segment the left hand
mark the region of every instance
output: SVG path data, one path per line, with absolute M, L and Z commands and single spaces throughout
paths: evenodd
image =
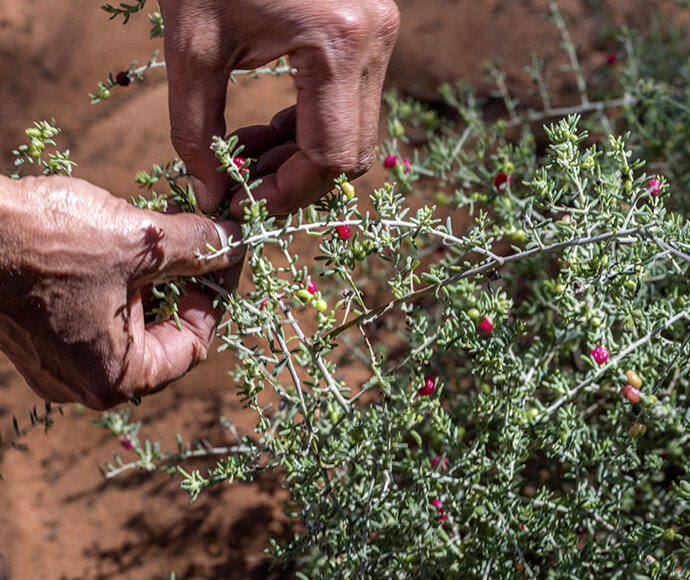
M 205 358 L 220 315 L 213 307 L 213 297 L 190 285 L 178 303 L 182 331 L 170 320 L 156 324 L 145 322 L 141 291 L 149 284 L 177 276 L 195 276 L 226 268 L 225 281 L 228 288 L 237 284 L 244 250 L 238 249 L 231 255 L 204 262 L 193 257 L 195 252 L 207 253 L 206 243 L 220 249 L 230 235 L 239 240 L 242 231 L 234 222 L 217 223 L 194 214 L 169 215 L 135 208 L 104 190 L 82 180 L 59 177 L 24 178 L 18 181 L 0 178 L 0 346 L 36 393 L 48 400 L 58 402 L 80 402 L 93 409 L 101 409 L 157 391 Z

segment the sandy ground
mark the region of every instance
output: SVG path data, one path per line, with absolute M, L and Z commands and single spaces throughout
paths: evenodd
M 46 437 L 37 429 L 26 438 L 27 451 L 8 451 L 0 465 L 0 548 L 7 577 L 22 579 L 64 579 L 167 578 L 173 570 L 178 578 L 290 578 L 290 573 L 269 572 L 261 557 L 269 537 L 288 533 L 278 475 L 267 476 L 252 484 L 216 487 L 189 508 L 188 499 L 165 474 L 133 474 L 106 484 L 96 469 L 116 451 L 128 457 L 117 441 L 90 425 L 95 413 L 76 414 L 69 408 Z M 3 168 L 11 164 L 11 150 L 22 142 L 23 130 L 35 120 L 55 118 L 64 131 L 60 139 L 80 165 L 74 173 L 126 198 L 138 194 L 132 180 L 136 171 L 175 156 L 168 139 L 165 72 L 153 71 L 144 83 L 114 90 L 109 102 L 91 107 L 87 94 L 110 72 L 117 73 L 135 59 L 143 64 L 162 43 L 149 40 L 146 16 L 135 17 L 127 27 L 109 21 L 92 0 L 24 0 L 0 3 L 0 163 Z M 507 72 L 507 86 L 525 102 L 536 102 L 523 71 L 534 51 L 553 69 L 564 62 L 558 31 L 546 18 L 548 2 L 540 0 L 399 0 L 403 28 L 390 69 L 388 84 L 410 95 L 436 103 L 436 86 L 462 77 L 470 79 L 484 96 L 490 97 L 490 85 L 485 82 L 483 64 L 491 59 Z M 183 379 L 133 411 L 133 418 L 143 421 L 145 434 L 172 449 L 176 432 L 184 438 L 203 437 L 215 445 L 232 444 L 232 436 L 220 427 L 219 414 L 230 416 L 241 433 L 251 432 L 253 416 L 242 409 L 227 370 L 235 365 L 229 354 L 215 355 Z M 651 4 L 670 8 L 672 2 L 559 0 L 586 71 L 601 67 L 614 44 L 603 39 L 614 23 L 645 27 Z M 294 102 L 295 94 L 289 77 L 259 81 L 244 80 L 231 88 L 227 111 L 228 126 L 267 122 L 273 113 Z M 0 433 L 10 434 L 13 414 L 25 425 L 30 408 L 41 404 L 6 360 L 0 356 Z M 551 87 L 563 105 L 577 100 L 574 79 L 563 75 Z M 357 182 L 361 192 L 382 183 L 385 173 L 378 167 Z

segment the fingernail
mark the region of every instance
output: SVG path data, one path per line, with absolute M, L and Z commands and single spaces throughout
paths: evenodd
M 213 223 L 218 233 L 220 240 L 220 250 L 228 245 L 228 241 L 230 236 L 230 232 L 224 227 L 223 223 L 214 221 Z
M 221 246 L 219 249 L 227 247 L 230 242 L 235 242 L 240 241 L 242 236 L 241 227 L 235 222 L 229 220 L 213 221 L 213 223 L 221 240 Z M 244 252 L 244 247 L 238 247 L 226 256 L 232 264 L 242 259 Z

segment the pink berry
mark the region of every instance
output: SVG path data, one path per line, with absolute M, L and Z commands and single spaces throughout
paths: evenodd
M 397 155 L 390 154 L 385 157 L 383 164 L 386 169 L 390 169 L 394 168 L 397 165 L 398 159 Z
M 639 403 L 640 399 L 640 393 L 638 389 L 627 383 L 621 390 L 621 395 L 632 403 Z
M 125 87 L 129 85 L 131 81 L 128 75 L 125 71 L 120 71 L 116 76 L 116 83 L 121 86 Z
M 241 167 L 245 164 L 246 160 L 247 159 L 240 157 L 234 157 L 233 160 L 234 163 L 239 169 L 240 174 L 243 176 L 245 175 L 247 168 L 245 168 Z
M 484 316 L 482 321 L 480 322 L 478 326 L 481 331 L 488 334 L 492 332 L 494 328 L 494 326 L 490 319 L 488 317 Z
M 424 377 L 424 384 L 418 391 L 419 396 L 429 396 L 434 393 L 435 387 L 435 380 L 429 376 Z
M 121 435 L 120 438 L 120 442 L 123 447 L 127 450 L 129 450 L 133 449 L 133 445 L 128 435 Z
M 312 280 L 310 280 L 307 285 L 306 287 L 307 291 L 313 295 L 316 293 L 317 289 L 315 282 Z
M 403 158 L 402 162 L 404 167 L 405 173 L 410 173 L 411 165 L 411 163 L 409 159 L 407 158 Z
M 494 186 L 500 191 L 506 190 L 511 183 L 513 178 L 512 175 L 508 175 L 503 171 L 499 171 L 495 177 L 494 182 Z
M 268 307 L 268 299 L 264 299 L 261 303 L 260 306 L 260 310 L 262 310 L 267 307 Z
M 593 349 L 590 353 L 590 355 L 598 365 L 602 365 L 607 361 L 609 357 L 609 352 L 604 346 L 600 346 Z
M 351 230 L 349 225 L 340 225 L 336 227 L 337 232 L 339 236 L 342 240 L 348 240 L 351 236 Z
M 442 471 L 447 472 L 448 468 L 448 459 L 445 457 L 441 458 L 441 456 L 437 457 L 431 461 L 431 464 L 432 468 L 436 468 L 436 466 L 440 464 L 439 469 L 444 470 Z
M 661 184 L 660 180 L 656 178 L 653 178 L 649 180 L 650 195 L 656 195 L 660 192 L 661 188 Z
M 443 509 L 443 504 L 441 500 L 435 498 L 429 501 L 431 506 L 435 507 L 438 514 L 435 519 L 441 522 L 445 522 L 448 518 Z M 428 510 L 432 513 L 433 513 L 433 510 Z

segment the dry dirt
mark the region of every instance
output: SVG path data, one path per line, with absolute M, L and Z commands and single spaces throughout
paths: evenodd
M 117 441 L 91 425 L 96 413 L 77 414 L 68 408 L 46 437 L 37 429 L 26 438 L 27 451 L 8 450 L 0 466 L 0 567 L 10 579 L 63 579 L 168 578 L 172 571 L 180 578 L 291 578 L 289 573 L 269 572 L 261 557 L 269 538 L 289 533 L 278 475 L 269 475 L 250 485 L 236 484 L 215 488 L 190 507 L 187 498 L 165 474 L 133 474 L 105 483 L 96 469 L 116 451 L 128 457 Z M 149 40 L 146 16 L 134 17 L 128 26 L 110 22 L 94 0 L 24 0 L 16 2 L 0 2 L 0 166 L 8 167 L 13 149 L 34 120 L 55 118 L 64 131 L 61 141 L 79 164 L 76 174 L 127 198 L 138 193 L 132 181 L 136 171 L 174 157 L 168 136 L 165 76 L 156 70 L 142 83 L 114 91 L 109 102 L 91 107 L 86 93 L 95 91 L 98 80 L 127 67 L 135 58 L 142 64 L 161 43 Z M 484 79 L 483 64 L 491 59 L 507 72 L 509 87 L 525 101 L 533 101 L 523 71 L 535 51 L 553 68 L 564 62 L 557 30 L 545 17 L 549 10 L 547 0 L 399 0 L 403 26 L 387 83 L 415 97 L 436 101 L 435 89 L 440 83 L 468 77 L 487 96 L 490 88 Z M 230 354 L 215 355 L 183 379 L 132 411 L 134 419 L 143 421 L 145 434 L 173 448 L 175 432 L 184 438 L 203 437 L 215 445 L 232 444 L 232 436 L 220 428 L 219 414 L 229 416 L 242 434 L 252 431 L 252 414 L 243 411 L 227 370 L 235 366 Z M 652 4 L 671 9 L 672 1 L 559 0 L 586 71 L 601 67 L 614 46 L 604 35 L 615 23 L 646 27 Z M 273 113 L 294 102 L 295 94 L 289 77 L 243 82 L 231 87 L 227 114 L 228 128 L 267 121 Z M 33 405 L 43 406 L 4 358 L 0 356 L 0 434 L 10 435 L 13 414 L 24 424 Z M 551 87 L 564 105 L 576 99 L 574 79 L 564 75 Z M 385 176 L 379 166 L 358 181 L 360 193 L 381 183 Z

